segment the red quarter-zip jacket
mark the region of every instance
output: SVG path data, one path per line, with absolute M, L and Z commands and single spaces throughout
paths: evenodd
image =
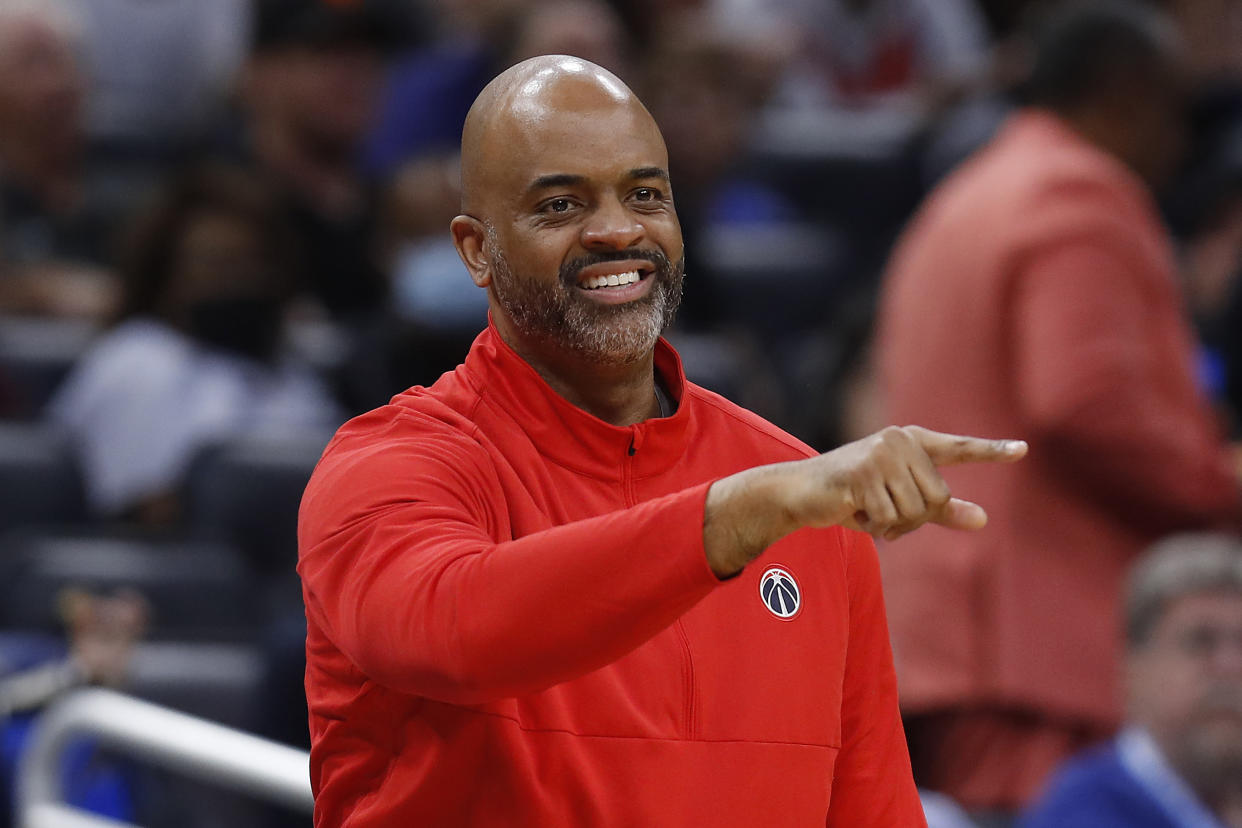
M 307 679 L 317 826 L 839 826 L 849 828 L 924 826 L 900 723 L 875 551 L 869 537 L 839 529 L 798 531 L 773 546 L 739 575 L 722 583 L 709 569 L 702 543 L 703 504 L 710 482 L 753 465 L 808 457 L 814 452 L 762 419 L 685 380 L 677 354 L 662 340 L 656 351 L 656 369 L 679 404 L 675 415 L 621 428 L 607 424 L 562 399 L 489 327 L 476 341 L 463 365 L 428 388 L 414 388 L 342 427 L 317 467 L 302 502 L 299 563 L 308 620 Z

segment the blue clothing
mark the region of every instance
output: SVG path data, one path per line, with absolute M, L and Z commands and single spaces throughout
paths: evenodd
M 390 70 L 388 83 L 376 125 L 363 150 L 363 165 L 368 174 L 380 179 L 390 176 L 404 161 L 428 153 L 457 151 L 466 114 L 475 98 L 494 74 L 492 56 L 481 44 L 451 44 L 430 51 L 413 53 L 399 62 Z
M 1193 795 L 1167 764 L 1148 735 L 1139 729 L 1125 730 L 1112 744 L 1093 749 L 1067 763 L 1055 776 L 1042 797 L 1021 818 L 1015 828 L 1221 828 L 1221 824 Z
M 63 754 L 61 783 L 67 802 L 92 813 L 118 820 L 134 822 L 135 808 L 132 795 L 133 769 L 128 763 L 101 753 L 90 738 L 77 738 L 72 741 Z M 25 714 L 6 718 L 0 717 L 0 828 L 8 828 L 13 817 L 17 769 L 37 721 L 37 714 Z M 34 633 L 0 632 L 0 677 L 33 668 L 49 662 L 63 660 L 67 655 L 64 641 L 53 636 Z

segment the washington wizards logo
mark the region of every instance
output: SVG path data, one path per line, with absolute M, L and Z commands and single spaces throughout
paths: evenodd
M 760 580 L 760 597 L 769 611 L 782 620 L 791 620 L 799 614 L 802 604 L 800 589 L 791 573 L 783 567 L 774 567 L 767 568 Z

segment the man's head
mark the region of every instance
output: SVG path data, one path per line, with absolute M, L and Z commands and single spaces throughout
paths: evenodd
M 122 316 L 156 316 L 205 344 L 258 359 L 272 358 L 279 341 L 283 312 L 293 293 L 292 275 L 297 268 L 296 240 L 274 192 L 241 168 L 211 165 L 191 168 L 170 181 L 147 211 L 137 219 L 126 241 L 123 260 Z
M 37 152 L 41 155 L 75 155 L 80 147 L 82 131 L 82 103 L 85 84 L 76 53 L 81 25 L 70 5 L 60 0 L 0 0 L 0 143 L 10 151 Z
M 1156 187 L 1172 173 L 1181 157 L 1186 139 L 1187 66 L 1176 28 L 1161 12 L 1139 0 L 1093 0 L 1060 4 L 1043 23 L 1034 37 L 1031 72 L 1025 88 L 1027 102 L 1056 112 Z
M 254 49 L 245 74 L 244 94 L 256 117 L 279 124 L 286 133 L 315 152 L 349 158 L 373 122 L 382 86 L 385 57 L 405 43 L 410 27 L 408 0 L 358 0 L 349 3 L 326 0 L 256 0 L 253 6 Z
M 1129 717 L 1150 731 L 1175 767 L 1200 791 L 1218 791 L 1221 784 L 1242 779 L 1242 542 L 1227 536 L 1187 535 L 1170 538 L 1158 544 L 1137 564 L 1131 576 L 1126 597 L 1127 680 Z
M 583 60 L 564 56 L 544 56 L 521 62 L 491 81 L 472 106 L 463 131 L 462 156 L 463 213 L 451 223 L 455 243 L 476 284 L 487 289 L 493 317 L 503 337 L 524 356 L 560 362 L 566 359 L 601 364 L 630 364 L 648 356 L 660 332 L 669 324 L 680 300 L 683 252 L 681 232 L 673 207 L 666 148 L 654 120 L 630 90 L 610 72 Z

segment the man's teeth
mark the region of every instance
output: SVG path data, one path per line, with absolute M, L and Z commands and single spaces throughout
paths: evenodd
M 606 287 L 614 287 L 627 285 L 639 281 L 640 275 L 638 271 L 634 270 L 619 274 L 613 274 L 605 276 L 590 277 L 581 284 L 583 288 L 590 290 Z

